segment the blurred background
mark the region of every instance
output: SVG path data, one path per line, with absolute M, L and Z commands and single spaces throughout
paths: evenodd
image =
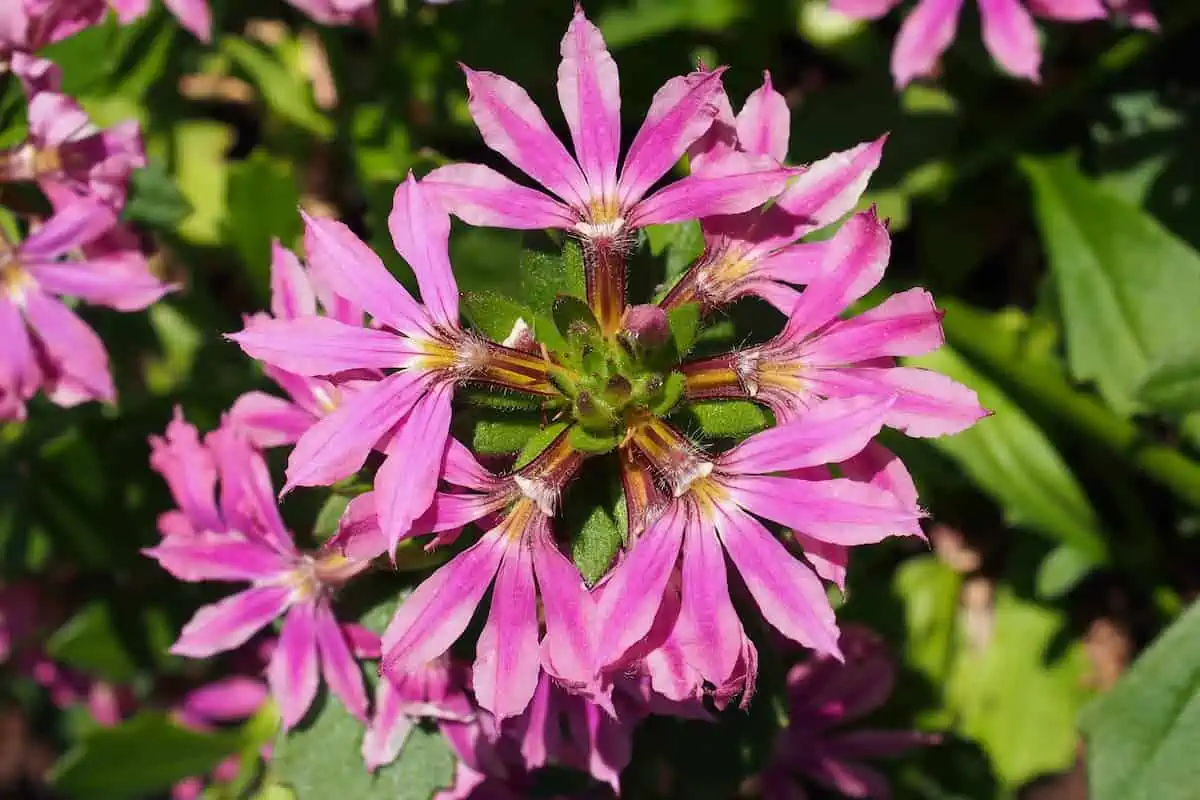
M 822 0 L 592 0 L 586 4 L 620 66 L 625 142 L 663 80 L 703 63 L 729 66 L 725 84 L 736 108 L 767 71 L 793 110 L 789 162 L 800 165 L 888 133 L 883 161 L 867 193 L 895 235 L 888 289 L 926 286 L 945 311 L 946 348 L 919 361 L 974 387 L 994 416 L 954 438 L 886 441 L 907 460 L 921 491 L 931 546 L 900 540 L 860 551 L 840 615 L 879 630 L 895 651 L 900 677 L 880 724 L 939 732 L 945 740 L 886 767 L 899 798 L 1086 798 L 1084 751 L 1091 751 L 1092 798 L 1198 798 L 1200 619 L 1181 617 L 1166 656 L 1147 662 L 1144 678 L 1121 682 L 1137 655 L 1185 611 L 1200 580 L 1200 161 L 1197 156 L 1200 91 L 1200 3 L 1161 1 L 1158 34 L 1107 22 L 1045 25 L 1041 83 L 1020 82 L 1001 73 L 983 48 L 973 2 L 936 77 L 896 91 L 887 65 L 900 14 L 862 23 L 835 15 Z M 269 303 L 270 241 L 298 245 L 300 208 L 344 219 L 401 273 L 384 224 L 397 182 L 452 160 L 498 164 L 469 119 L 459 61 L 521 82 L 559 129 L 554 90 L 559 41 L 572 9 L 566 0 L 463 0 L 445 5 L 382 0 L 374 28 L 320 26 L 280 1 L 215 2 L 212 46 L 194 40 L 161 6 L 133 25 L 101 24 L 43 51 L 64 68 L 64 88 L 102 125 L 133 118 L 142 124 L 150 165 L 136 175 L 125 217 L 136 225 L 159 273 L 184 287 L 142 314 L 85 313 L 109 346 L 121 399 L 119 408 L 31 406 L 29 421 L 0 428 L 0 592 L 36 595 L 38 668 L 0 665 L 0 797 L 115 797 L 153 794 L 240 748 L 253 759 L 273 729 L 178 741 L 119 721 L 138 707 L 167 707 L 181 687 L 231 668 L 166 656 L 166 647 L 207 591 L 178 585 L 138 551 L 156 541 L 155 520 L 172 502 L 148 463 L 146 436 L 162 431 L 177 404 L 203 431 L 247 388 L 267 385 L 250 360 L 220 336 Z M 626 780 L 628 797 L 736 797 L 771 745 L 778 711 L 769 699 L 719 726 L 655 719 L 641 727 Z M 451 256 L 464 291 L 506 285 L 521 260 L 520 234 L 455 226 Z M 0 74 L 0 148 L 22 141 L 24 98 L 15 77 Z M 281 783 L 313 753 L 339 745 L 328 729 L 282 756 Z M 235 779 L 205 797 L 288 797 Z M 299 796 L 329 799 L 349 790 L 336 773 Z M 284 514 L 311 527 L 320 505 L 297 496 Z M 6 186 L 0 203 L 16 207 L 27 200 Z M 669 247 L 695 247 L 683 230 Z

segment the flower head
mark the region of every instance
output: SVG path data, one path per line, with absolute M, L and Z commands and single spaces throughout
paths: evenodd
M 466 723 L 474 721 L 475 711 L 467 693 L 468 667 L 445 654 L 412 670 L 387 672 L 380 676 L 375 698 L 374 713 L 363 739 L 362 752 L 367 769 L 372 770 L 391 762 L 398 756 L 414 724 L 421 719 Z
M 70 37 L 82 30 L 96 24 L 102 20 L 107 10 L 106 0 L 79 0 L 72 2 L 58 2 L 54 0 L 9 0 L 0 7 L 0 65 L 5 65 L 14 53 L 32 53 L 50 44 Z

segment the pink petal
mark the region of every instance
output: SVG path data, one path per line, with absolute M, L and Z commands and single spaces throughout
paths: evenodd
M 713 170 L 700 175 L 692 175 L 676 181 L 636 204 L 629 213 L 629 225 L 636 226 L 672 223 L 716 215 L 736 214 L 758 206 L 778 194 L 795 172 L 789 168 L 769 166 L 760 163 L 729 174 L 716 175 Z M 732 156 L 723 162 L 723 166 L 737 164 L 737 158 Z
M 364 734 L 362 746 L 362 755 L 368 771 L 374 771 L 379 767 L 393 762 L 398 756 L 416 721 L 405 713 L 399 696 L 391 681 L 385 676 L 379 680 L 376 691 L 374 712 Z
M 374 386 L 356 393 L 334 411 L 320 420 L 299 439 L 289 458 L 285 492 L 296 486 L 329 485 L 352 474 L 361 467 L 369 453 L 426 392 L 427 382 L 423 376 L 400 371 L 384 379 Z
M 269 697 L 266 685 L 259 679 L 242 676 L 230 676 L 188 692 L 179 711 L 186 718 L 209 723 L 238 722 L 252 716 Z
M 904 87 L 915 77 L 932 75 L 940 57 L 953 41 L 963 0 L 920 0 L 902 24 L 892 53 L 891 70 L 897 87 Z
M 437 533 L 457 529 L 497 511 L 509 504 L 510 498 L 503 494 L 478 494 L 437 492 L 429 506 L 413 524 L 412 534 Z
M 452 438 L 447 441 L 447 448 L 443 464 L 443 477 L 449 484 L 481 491 L 490 491 L 496 488 L 498 481 L 486 468 L 481 465 L 469 449 L 457 440 Z
M 271 314 L 278 319 L 294 319 L 299 317 L 316 315 L 317 311 L 316 294 L 308 274 L 295 254 L 280 244 L 277 240 L 272 240 L 271 280 Z
M 207 0 L 163 0 L 169 11 L 178 19 L 180 24 L 197 38 L 206 43 L 211 42 L 211 19 Z
M 317 624 L 312 603 L 304 602 L 293 606 L 284 620 L 280 636 L 267 669 L 267 676 L 272 694 L 279 706 L 283 727 L 288 730 L 302 720 L 315 698 L 319 683 Z
M 145 269 L 144 261 L 140 265 L 121 259 L 92 259 L 84 262 L 63 262 L 28 264 L 28 269 L 43 290 L 54 295 L 77 297 L 92 305 L 102 305 L 122 311 L 138 311 L 156 301 L 175 287 L 161 282 Z
M 901 0 L 830 0 L 830 8 L 842 14 L 857 19 L 877 19 L 882 17 L 898 4 Z
M 52 262 L 69 251 L 89 243 L 112 228 L 116 221 L 112 211 L 102 204 L 93 200 L 78 200 L 60 210 L 26 237 L 18 247 L 19 258 L 24 261 L 37 262 Z
M 380 556 L 387 551 L 387 542 L 380 528 L 374 502 L 374 492 L 367 492 L 351 500 L 340 518 L 337 531 L 325 546 L 341 553 L 352 560 L 365 561 Z
M 458 289 L 451 269 L 448 246 L 450 227 L 450 217 L 435 200 L 436 194 L 419 185 L 410 172 L 409 176 L 396 190 L 388 224 L 394 245 L 413 271 L 420 287 L 421 299 L 436 321 L 449 328 L 457 328 L 459 323 Z
M 335 220 L 311 217 L 301 211 L 305 224 L 305 247 L 314 279 L 336 288 L 339 295 L 365 310 L 378 321 L 405 333 L 422 333 L 429 327 L 427 314 L 386 268 L 378 256 L 343 224 Z
M 1069 22 L 1079 22 L 1096 19 L 1102 19 L 1108 17 L 1108 11 L 1101 0 L 1027 0 L 1026 4 L 1032 13 L 1043 18 Z
M 921 355 L 937 349 L 944 343 L 940 313 L 936 308 L 932 297 L 926 290 L 915 288 L 891 296 L 877 306 L 853 318 L 833 324 L 805 346 L 809 359 L 815 365 L 847 364 L 883 357 L 912 356 Z M 824 319 L 824 314 L 818 314 L 815 319 Z M 813 301 L 812 306 L 822 305 Z
M 860 452 L 880 430 L 895 398 L 864 397 L 851 400 L 825 401 L 810 409 L 797 419 L 753 435 L 719 457 L 719 468 L 726 472 L 766 474 L 844 461 Z
M 779 198 L 777 205 L 797 219 L 801 224 L 791 233 L 797 238 L 840 219 L 856 207 L 882 157 L 882 151 L 887 139 L 886 135 L 873 141 L 862 143 L 848 150 L 837 152 L 811 164 L 793 181 Z
M 719 509 L 717 527 L 726 550 L 767 622 L 788 638 L 810 648 L 834 655 L 839 654 L 837 624 L 822 584 L 809 568 L 790 554 L 780 542 L 756 520 L 738 509 Z
M 772 85 L 769 72 L 764 72 L 762 86 L 750 94 L 736 119 L 738 141 L 748 152 L 768 156 L 778 162 L 783 162 L 787 155 L 790 132 L 790 112 L 785 99 Z
M 889 368 L 854 368 L 839 370 L 817 370 L 813 376 L 813 389 L 823 395 L 847 397 L 866 394 L 895 396 L 895 402 L 888 415 L 887 424 L 911 436 L 928 437 L 954 434 L 966 429 L 991 413 L 980 405 L 977 394 L 969 388 L 933 371 L 915 368 L 893 367 Z
M 820 277 L 831 245 L 831 241 L 802 242 L 780 249 L 764 257 L 759 261 L 755 270 L 756 274 L 768 279 L 799 285 L 812 283 Z M 790 305 L 784 313 L 790 313 Z
M 793 531 L 792 536 L 802 549 L 805 557 L 819 577 L 836 585 L 840 590 L 844 591 L 850 550 L 844 546 L 823 542 Z
M 789 527 L 814 538 L 835 544 L 852 545 L 873 543 L 894 535 L 921 535 L 916 511 L 902 508 L 891 494 L 869 485 L 843 479 L 808 481 L 779 477 L 761 476 L 729 479 L 731 493 L 738 504 L 757 515 Z
M 590 684 L 595 676 L 593 666 L 593 646 L 596 632 L 595 621 L 595 602 L 578 570 L 573 563 L 560 552 L 547 523 L 535 533 L 531 544 L 534 571 L 544 614 L 545 632 L 541 646 L 541 657 L 546 669 L 562 682 L 577 685 Z
M 262 454 L 252 448 L 249 442 L 235 430 L 224 425 L 206 436 L 206 443 L 216 459 L 220 481 L 220 507 L 227 526 L 264 542 L 286 558 L 293 559 L 298 557 L 294 543 L 282 520 L 276 500 L 270 475 Z
M 291 567 L 279 554 L 262 543 L 231 533 L 198 532 L 194 537 L 168 537 L 156 547 L 144 550 L 144 554 L 157 560 L 161 566 L 178 579 L 189 582 L 206 581 L 254 581 L 273 578 Z
M 225 529 L 214 499 L 217 476 L 216 463 L 212 453 L 202 445 L 196 428 L 184 420 L 181 408 L 176 407 L 171 421 L 167 426 L 164 438 L 150 436 L 151 453 L 150 464 L 165 480 L 175 501 L 192 527 L 198 531 L 219 531 Z
M 717 111 L 716 100 L 722 90 L 720 81 L 723 70 L 695 72 L 671 79 L 656 92 L 645 120 L 630 146 L 619 181 L 619 200 L 621 208 L 629 208 L 639 201 L 660 178 L 668 172 L 683 155 L 689 145 L 708 130 Z
M 615 197 L 620 143 L 620 96 L 618 68 L 607 49 L 599 29 L 586 18 L 581 6 L 577 6 L 561 45 L 562 60 L 558 69 L 557 87 L 560 104 L 569 127 L 576 155 L 592 194 L 601 197 Z
M 362 672 L 350 649 L 347 639 L 332 612 L 327 601 L 315 602 L 315 636 L 320 656 L 321 670 L 331 691 L 354 717 L 365 723 L 367 719 L 367 697 Z
M 449 432 L 453 383 L 443 382 L 433 386 L 414 403 L 388 447 L 386 459 L 376 474 L 374 495 L 381 526 L 390 554 L 401 539 L 411 530 L 413 522 L 428 509 L 436 491 Z
M 1018 0 L 978 0 L 982 22 L 984 43 L 991 54 L 1004 70 L 1013 75 L 1034 81 L 1038 80 L 1041 55 L 1037 30 L 1032 17 Z
M 292 589 L 279 585 L 267 585 L 248 589 L 201 608 L 184 627 L 178 639 L 169 651 L 173 654 L 195 658 L 207 658 L 217 653 L 237 648 L 287 609 L 292 599 Z
M 150 0 L 109 0 L 109 3 L 116 13 L 118 20 L 122 25 L 126 25 L 145 15 L 149 11 Z
M 504 551 L 493 589 L 489 616 L 476 646 L 476 658 L 472 672 L 472 684 L 479 705 L 501 720 L 520 714 L 527 707 L 536 687 L 540 671 L 537 608 L 531 548 L 521 541 L 513 541 Z
M 229 422 L 243 433 L 251 443 L 260 448 L 270 448 L 294 443 L 302 434 L 317 421 L 315 416 L 290 401 L 257 391 L 242 394 L 234 403 L 228 413 Z
M 585 209 L 590 198 L 590 191 L 584 176 L 561 142 L 550 129 L 539 109 L 522 87 L 506 78 L 490 72 L 472 70 L 464 66 L 468 92 L 468 103 L 471 114 L 485 142 L 490 147 L 574 208 Z
M 910 474 L 902 461 L 884 446 L 876 442 L 871 442 L 859 454 L 840 463 L 840 468 L 844 476 L 853 480 L 868 483 L 892 494 L 902 506 L 914 509 L 919 508 L 917 489 Z
M 51 399 L 62 405 L 72 405 L 83 399 L 95 399 L 114 403 L 116 395 L 109 369 L 108 357 L 101 340 L 92 329 L 63 304 L 35 290 L 25 292 L 24 301 L 25 317 L 33 328 L 54 374 Z
M 471 225 L 509 228 L 519 230 L 533 230 L 546 228 L 569 229 L 575 224 L 578 218 L 575 212 L 562 203 L 541 192 L 520 185 L 506 178 L 491 168 L 475 164 L 453 164 L 436 169 L 423 179 L 422 183 L 432 190 L 448 211 Z
M 423 581 L 410 596 L 402 602 L 383 636 L 384 659 L 380 667 L 383 672 L 397 671 L 402 672 L 418 668 L 447 651 L 465 629 L 496 574 L 506 549 L 505 528 L 499 528 L 488 533 L 478 542 L 441 567 L 431 576 Z
M 723 551 L 715 530 L 694 516 L 688 523 L 683 546 L 682 575 L 682 605 L 674 634 L 686 659 L 705 679 L 718 686 L 724 684 L 735 672 L 740 655 L 743 631 L 730 599 Z
M 24 321 L 17 307 L 6 298 L 0 301 L 0 392 L 8 392 L 14 395 L 19 401 L 28 398 L 36 391 L 40 377 L 32 344 Z
M 225 336 L 240 345 L 247 355 L 283 370 L 302 376 L 322 376 L 355 369 L 385 369 L 402 367 L 420 352 L 409 339 L 384 330 L 350 326 L 328 317 L 307 316 L 293 319 L 276 319 L 261 317 L 250 320 L 243 331 Z

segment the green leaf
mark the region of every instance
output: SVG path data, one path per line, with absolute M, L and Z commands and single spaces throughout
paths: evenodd
M 472 449 L 479 455 L 498 455 L 514 453 L 520 451 L 530 439 L 542 429 L 540 415 L 526 414 L 514 412 L 496 412 L 476 419 L 472 435 Z
M 572 428 L 569 434 L 572 447 L 581 452 L 597 455 L 613 451 L 620 443 L 620 437 L 615 434 L 592 433 L 579 426 Z
M 1040 563 L 1035 578 L 1035 585 L 1038 596 L 1044 598 L 1058 598 L 1070 591 L 1082 580 L 1100 565 L 1097 561 L 1073 547 L 1061 544 L 1048 554 Z
M 906 662 L 925 676 L 936 685 L 942 684 L 948 674 L 956 645 L 956 620 L 963 577 L 931 554 L 908 559 L 900 565 L 893 580 L 893 588 L 904 606 Z
M 226 217 L 227 186 L 229 166 L 225 156 L 234 142 L 234 132 L 227 124 L 211 120 L 188 120 L 177 125 L 173 132 L 174 156 L 172 160 L 178 185 L 192 211 L 178 226 L 179 235 L 195 244 L 204 245 L 220 244 L 223 221 Z
M 333 493 L 326 499 L 318 513 L 313 529 L 315 537 L 321 541 L 327 539 L 335 533 L 342 516 L 352 497 L 339 493 Z
M 451 784 L 454 759 L 444 739 L 435 728 L 413 727 L 397 760 L 371 774 L 366 771 L 360 752 L 364 728 L 341 704 L 323 692 L 309 723 L 277 738 L 272 759 L 272 770 L 276 781 L 287 786 L 295 793 L 296 800 L 329 800 L 333 798 L 353 798 L 357 800 L 429 800 L 437 791 Z
M 1088 660 L 1079 642 L 1070 643 L 1060 655 L 1052 651 L 1058 638 L 1064 633 L 1067 622 L 1063 613 L 1022 600 L 1004 585 L 996 590 L 991 630 L 983 649 L 965 646 L 946 687 L 947 701 L 963 733 L 979 742 L 989 754 L 998 777 L 1013 789 L 1038 775 L 1065 769 L 1074 761 L 1077 743 L 1075 727 L 1077 714 L 1088 696 L 1083 679 L 1088 670 Z
M 518 319 L 523 319 L 528 326 L 532 313 L 529 309 L 516 301 L 492 291 L 468 292 L 463 295 L 462 310 L 471 326 L 490 339 L 501 343 L 510 335 Z
M 749 401 L 733 400 L 710 400 L 691 403 L 686 408 L 684 414 L 706 437 L 716 439 L 727 438 L 740 439 L 770 427 L 772 423 L 770 413 L 758 405 Z
M 334 133 L 333 123 L 316 105 L 312 95 L 311 86 L 301 71 L 284 62 L 279 52 L 271 52 L 244 39 L 227 36 L 221 39 L 219 49 L 244 71 L 262 95 L 264 101 L 271 110 L 290 122 L 322 139 L 329 139 Z
M 688 303 L 668 311 L 668 324 L 676 357 L 682 359 L 688 352 L 695 342 L 700 330 L 701 315 L 699 305 L 694 303 Z
M 586 464 L 580 477 L 572 484 L 564 501 L 563 528 L 571 537 L 571 551 L 574 562 L 589 585 L 603 577 L 626 538 L 627 522 L 623 492 L 615 459 L 611 457 L 592 459 Z
M 568 423 L 558 422 L 547 426 L 531 437 L 522 449 L 514 465 L 513 470 L 520 469 L 536 459 L 566 428 Z
M 1196 298 L 1200 296 L 1200 255 L 1142 211 L 1110 195 L 1082 174 L 1071 160 L 1064 158 L 1040 160 L 1029 158 L 1021 163 L 1033 187 L 1037 217 L 1062 307 L 1069 364 L 1076 379 L 1094 381 L 1105 400 L 1122 414 L 1137 410 L 1136 390 L 1158 359 L 1172 360 L 1195 351 Z
M 1195 746 L 1200 739 L 1200 603 L 1195 603 L 1142 654 L 1115 688 L 1087 709 L 1081 723 L 1087 742 L 1089 782 L 1093 800 L 1192 800 L 1200 783 L 1200 763 Z
M 679 278 L 704 250 L 704 242 L 703 233 L 699 222 L 693 220 L 684 223 L 665 225 L 650 225 L 645 230 L 649 243 L 651 254 L 657 257 L 665 254 L 665 283 L 670 286 Z
M 995 413 L 958 435 L 929 439 L 930 443 L 960 464 L 980 489 L 994 498 L 1012 524 L 1025 526 L 1057 542 L 1069 545 L 1096 563 L 1105 563 L 1109 555 L 1099 519 L 1081 486 L 1051 442 L 1014 400 L 945 345 L 937 352 L 909 362 L 944 374 L 974 389 L 983 405 Z
M 279 239 L 285 247 L 294 247 L 301 238 L 302 228 L 298 207 L 300 199 L 292 165 L 259 148 L 247 158 L 230 166 L 227 190 L 228 215 L 224 221 L 225 239 L 233 244 L 253 278 L 255 287 L 264 301 L 268 298 L 272 239 Z
M 1193 351 L 1171 360 L 1159 362 L 1152 367 L 1137 389 L 1137 398 L 1148 407 L 1169 414 L 1185 414 L 1200 410 L 1200 352 Z
M 243 740 L 240 732 L 202 733 L 181 727 L 161 712 L 144 712 L 114 727 L 92 729 L 52 769 L 51 780 L 57 790 L 66 796 L 98 800 L 134 797 L 166 789 L 183 778 L 208 774 L 223 758 L 240 750 Z
M 142 606 L 136 609 L 122 607 L 114 600 L 110 602 L 97 601 L 87 604 L 55 632 L 46 643 L 47 654 L 58 662 L 116 683 L 129 683 L 137 676 L 138 663 L 129 650 L 130 645 L 143 653 L 162 653 L 170 645 L 173 635 L 171 626 L 162 610 L 155 606 Z
M 178 188 L 160 160 L 152 158 L 146 167 L 133 172 L 130 179 L 130 196 L 123 209 L 122 214 L 125 220 L 164 230 L 174 229 L 193 209 Z
M 559 295 L 555 300 L 552 307 L 552 317 L 559 334 L 565 339 L 594 336 L 599 334 L 599 325 L 590 307 L 582 299 L 569 295 Z

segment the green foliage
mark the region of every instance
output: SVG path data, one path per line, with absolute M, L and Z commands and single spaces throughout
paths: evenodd
M 1169 414 L 1184 414 L 1200 410 L 1200 353 L 1192 352 L 1171 360 L 1160 362 L 1153 366 L 1137 389 L 1137 398 L 1148 407 Z

